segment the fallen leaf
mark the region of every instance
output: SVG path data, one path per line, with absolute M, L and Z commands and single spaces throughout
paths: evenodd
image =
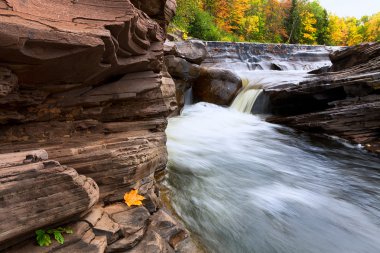
M 128 206 L 132 206 L 134 205 L 138 206 L 142 205 L 141 199 L 142 200 L 146 199 L 142 196 L 138 194 L 138 190 L 134 190 L 134 189 L 124 195 L 124 198 L 125 202 Z

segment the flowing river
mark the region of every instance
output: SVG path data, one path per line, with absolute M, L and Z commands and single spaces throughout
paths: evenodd
M 172 205 L 192 233 L 205 247 L 207 252 L 224 253 L 342 253 L 380 253 L 380 159 L 356 146 L 344 142 L 333 137 L 310 135 L 281 126 L 265 122 L 263 116 L 253 115 L 206 103 L 199 103 L 194 105 L 187 105 L 180 116 L 170 119 L 167 130 L 169 159 L 169 171 L 166 183 L 171 193 Z

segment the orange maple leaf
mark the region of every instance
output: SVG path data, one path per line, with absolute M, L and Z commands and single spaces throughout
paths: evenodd
M 142 196 L 138 194 L 138 190 L 132 189 L 130 192 L 126 193 L 125 193 L 124 197 L 125 203 L 129 206 L 134 206 L 132 205 L 138 206 L 142 205 L 141 199 L 142 200 L 146 199 Z

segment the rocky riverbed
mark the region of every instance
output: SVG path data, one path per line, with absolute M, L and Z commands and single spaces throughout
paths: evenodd
M 185 96 L 192 90 L 194 101 L 204 101 L 228 106 L 247 83 L 237 69 L 248 71 L 275 71 L 280 73 L 302 69 L 302 76 L 280 78 L 279 86 L 262 87 L 270 102 L 269 110 L 274 115 L 267 120 L 310 131 L 326 133 L 339 136 L 360 144 L 370 151 L 379 152 L 379 43 L 364 45 L 330 54 L 338 48 L 307 46 L 189 41 L 164 44 L 167 26 L 175 12 L 175 0 L 145 2 L 137 0 L 106 1 L 98 0 L 74 1 L 0 0 L 0 163 L 0 252 L 17 252 L 199 252 L 185 227 L 163 207 L 155 177 L 166 169 L 167 161 L 166 135 L 167 117 L 178 114 L 185 103 Z M 54 228 L 67 225 L 73 229 L 73 234 L 65 236 L 65 244 L 52 243 L 49 247 L 38 247 L 34 238 L 36 229 Z M 146 198 L 140 207 L 128 207 L 123 201 L 123 195 L 133 189 Z M 305 72 L 320 68 L 316 75 Z

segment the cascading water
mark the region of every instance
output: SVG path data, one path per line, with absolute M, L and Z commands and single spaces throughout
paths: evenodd
M 262 85 L 255 83 L 249 82 L 249 80 L 243 78 L 242 81 L 243 88 L 240 92 L 236 97 L 230 107 L 240 112 L 249 113 L 251 113 L 252 109 L 257 98 L 259 97 L 263 90 L 262 89 Z
M 181 116 L 169 119 L 167 131 L 169 160 L 168 166 L 169 171 L 166 183 L 170 190 L 173 207 L 188 227 L 204 246 L 208 252 L 223 253 L 374 253 L 380 252 L 380 158 L 363 151 L 360 147 L 330 138 L 303 134 L 282 126 L 267 123 L 261 117 L 206 103 L 185 106 Z M 246 83 L 249 88 L 249 82 L 271 84 L 260 76 L 266 76 L 261 72 Z M 249 111 L 251 100 L 247 106 L 241 106 L 241 111 Z M 269 74 L 268 79 L 275 78 Z

